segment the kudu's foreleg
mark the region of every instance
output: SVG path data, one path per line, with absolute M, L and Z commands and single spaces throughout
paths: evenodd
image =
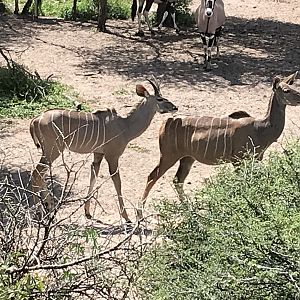
M 148 177 L 146 187 L 142 198 L 140 202 L 138 203 L 137 216 L 138 220 L 143 218 L 142 212 L 144 208 L 146 200 L 147 197 L 150 191 L 159 178 L 165 174 L 165 172 L 175 164 L 179 158 L 169 158 L 161 156 L 159 164 L 153 170 Z
M 108 161 L 110 175 L 112 179 L 118 196 L 119 206 L 119 210 L 120 214 L 126 221 L 127 222 L 131 222 L 127 214 L 127 212 L 125 208 L 122 194 L 121 189 L 121 181 L 119 171 L 118 162 L 118 158 L 116 158 L 106 157 L 107 163 Z
M 89 219 L 91 218 L 90 209 L 90 203 L 91 199 L 90 198 L 93 191 L 94 186 L 96 182 L 97 177 L 99 173 L 101 162 L 103 158 L 104 155 L 102 154 L 94 153 L 94 160 L 91 166 L 90 180 L 90 184 L 88 192 L 87 199 L 84 206 L 85 214 L 85 216 Z
M 189 156 L 188 157 L 184 157 L 180 159 L 180 164 L 173 181 L 180 200 L 183 200 L 184 196 L 184 192 L 183 187 L 184 182 L 189 173 L 192 166 L 195 160 L 195 159 Z

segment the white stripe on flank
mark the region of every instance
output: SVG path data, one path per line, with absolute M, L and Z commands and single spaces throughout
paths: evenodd
M 71 133 L 71 111 L 69 110 L 68 114 L 69 124 L 69 128 L 68 135 L 72 134 Z
M 94 116 L 95 115 L 91 114 L 92 120 L 92 129 L 90 133 L 90 137 L 87 143 L 86 142 L 86 146 L 87 148 L 92 139 L 94 134 L 95 120 Z
M 72 130 L 71 132 L 71 111 L 69 111 L 69 135 L 72 136 L 71 139 L 69 146 L 70 149 L 71 145 L 74 149 L 73 144 L 76 132 L 76 130 Z
M 178 151 L 178 147 L 177 132 L 177 127 L 179 122 L 176 122 L 175 129 L 174 128 L 174 133 L 175 137 L 174 135 L 175 147 L 176 151 Z
M 65 139 L 64 132 L 64 111 L 62 111 L 61 116 L 61 133 L 63 141 L 63 144 Z
M 198 153 L 199 149 L 200 141 L 202 139 L 199 139 L 197 145 L 196 153 Z M 197 123 L 198 125 L 198 121 L 202 118 L 198 118 Z
M 226 146 L 227 148 L 226 141 L 227 132 L 228 128 L 229 118 L 227 118 L 227 120 L 224 136 L 224 144 L 223 157 L 224 159 L 226 152 Z
M 216 158 L 216 155 L 218 147 L 218 143 L 220 132 L 222 122 L 222 118 L 218 119 L 220 120 L 218 129 L 217 134 L 217 138 L 215 146 L 215 150 L 214 155 Z
M 82 142 L 80 146 L 81 149 L 86 139 L 86 137 L 89 125 L 88 122 L 87 113 L 85 113 L 85 117 L 86 123 L 84 126 L 85 126 L 85 132 Z
M 92 147 L 91 148 L 91 152 L 94 152 L 96 146 L 98 142 L 100 129 L 99 118 L 97 120 L 97 125 L 96 123 L 97 127 L 97 135 L 94 143 Z
M 77 118 L 78 123 L 78 127 L 76 132 L 74 133 L 77 135 L 76 138 L 76 144 L 75 149 L 78 149 L 78 145 L 79 139 L 80 134 L 79 134 L 81 127 L 80 123 L 81 124 L 80 120 L 81 122 L 81 115 L 80 117 L 81 112 L 79 112 L 78 115 L 78 120 Z
M 211 136 L 212 129 L 213 125 L 213 122 L 215 118 L 212 118 L 212 119 L 209 132 L 208 139 L 207 141 L 205 150 L 204 155 L 204 159 L 206 156 L 207 152 Z
M 100 146 L 103 146 L 106 142 L 106 129 L 105 124 L 105 120 L 103 117 L 102 121 L 103 125 L 103 138 L 102 142 Z
M 57 126 L 53 126 L 55 125 L 53 119 L 54 121 L 54 113 L 52 110 L 51 115 L 51 126 L 53 131 L 55 135 L 56 143 L 57 141 L 57 140 L 59 137 L 59 132 L 57 132 L 58 130 L 57 131 Z
M 197 130 L 197 129 L 199 118 L 198 118 L 196 122 L 194 127 L 194 131 L 191 137 L 191 150 L 193 153 L 194 149 L 193 151 L 193 146 L 192 146 Z
M 185 149 L 188 149 L 188 142 L 189 128 L 188 123 L 186 127 L 185 125 L 184 133 L 185 139 Z

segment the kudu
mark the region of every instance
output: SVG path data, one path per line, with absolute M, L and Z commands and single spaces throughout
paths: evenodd
M 228 116 L 224 117 L 185 117 L 169 118 L 161 127 L 159 136 L 160 152 L 160 159 L 159 163 L 154 170 L 150 173 L 143 196 L 138 208 L 138 217 L 142 218 L 142 211 L 147 197 L 152 187 L 161 176 L 180 159 L 180 164 L 174 179 L 175 186 L 180 198 L 183 194 L 183 184 L 195 160 L 208 165 L 212 165 L 217 164 L 222 161 L 236 163 L 244 156 L 246 152 L 255 153 L 259 159 L 262 159 L 264 151 L 274 142 L 278 139 L 284 129 L 285 119 L 285 111 L 286 105 L 296 106 L 300 104 L 300 92 L 291 87 L 297 75 L 297 72 L 282 80 L 276 76 L 273 81 L 273 91 L 266 116 L 262 119 L 257 119 L 250 116 L 247 112 L 241 111 L 235 112 Z
M 219 40 L 221 32 L 222 26 L 225 21 L 225 15 L 224 4 L 222 0 L 201 0 L 200 4 L 195 12 L 195 20 L 203 43 L 204 49 L 204 69 L 211 70 L 211 56 L 212 48 L 214 45 L 217 49 L 216 57 L 219 58 Z
M 120 214 L 126 221 L 130 221 L 124 205 L 121 189 L 121 183 L 118 165 L 119 159 L 129 142 L 143 133 L 148 127 L 156 112 L 162 113 L 173 112 L 178 110 L 171 102 L 161 96 L 160 89 L 156 81 L 148 80 L 154 89 L 154 95 L 150 95 L 143 85 L 136 85 L 136 91 L 137 95 L 145 98 L 125 117 L 120 117 L 114 109 L 100 110 L 90 113 L 78 111 L 53 109 L 55 110 L 49 110 L 32 120 L 30 127 L 30 132 L 35 144 L 42 149 L 42 156 L 38 164 L 32 174 L 32 187 L 35 195 L 42 190 L 47 192 L 45 202 L 50 208 L 53 207 L 53 200 L 48 191 L 47 186 L 44 180 L 45 173 L 54 161 L 66 148 L 73 152 L 80 153 L 94 153 L 94 159 L 91 168 L 90 183 L 87 199 L 85 203 L 85 214 L 87 218 L 91 218 L 90 211 L 90 199 L 96 179 L 98 175 L 100 164 L 103 158 L 107 160 L 110 174 L 112 178 L 118 197 Z M 37 203 L 37 197 L 33 200 Z
M 176 33 L 179 33 L 180 31 L 176 23 L 175 16 L 175 3 L 177 0 L 133 0 L 132 6 L 131 9 L 131 14 L 132 20 L 133 22 L 136 15 L 137 9 L 138 11 L 138 32 L 135 34 L 138 36 L 144 36 L 144 33 L 142 29 L 142 15 L 144 15 L 145 20 L 152 35 L 156 34 L 155 33 L 151 25 L 151 23 L 149 19 L 149 12 L 152 6 L 153 2 L 157 3 L 158 4 L 162 3 L 165 4 L 164 11 L 161 22 L 158 26 L 158 29 L 161 30 L 162 26 L 168 15 L 170 13 L 171 17 L 172 17 L 174 29 L 176 30 Z

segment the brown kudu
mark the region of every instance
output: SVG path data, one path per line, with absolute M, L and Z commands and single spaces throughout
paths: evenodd
M 156 112 L 164 113 L 177 111 L 177 109 L 171 102 L 161 96 L 160 90 L 158 84 L 154 81 L 149 80 L 155 91 L 154 95 L 150 95 L 143 85 L 136 85 L 136 91 L 137 95 L 145 98 L 125 117 L 120 117 L 114 109 L 100 110 L 91 113 L 76 111 L 55 109 L 44 112 L 40 116 L 33 119 L 30 125 L 30 132 L 36 145 L 42 149 L 42 156 L 32 175 L 32 187 L 35 194 L 41 191 L 46 191 L 45 203 L 49 206 L 49 209 L 53 207 L 53 200 L 48 191 L 44 178 L 46 172 L 48 168 L 66 148 L 73 152 L 80 153 L 94 153 L 94 160 L 91 168 L 90 183 L 87 199 L 85 203 L 85 214 L 87 218 L 91 218 L 90 211 L 90 198 L 99 170 L 101 161 L 104 157 L 107 161 L 109 166 L 109 171 L 113 181 L 118 197 L 120 214 L 126 221 L 130 221 L 124 205 L 121 189 L 121 183 L 118 164 L 120 158 L 129 142 L 143 133 L 149 126 Z M 36 195 L 34 201 L 37 203 Z
M 247 112 L 241 111 L 235 112 L 228 116 L 224 117 L 185 117 L 169 118 L 161 127 L 159 136 L 160 152 L 160 159 L 159 163 L 151 173 L 150 173 L 143 196 L 138 208 L 138 217 L 142 218 L 142 210 L 145 204 L 146 199 L 152 187 L 161 176 L 180 159 L 180 164 L 174 179 L 175 186 L 179 196 L 183 195 L 183 184 L 195 160 L 208 165 L 217 164 L 222 161 L 236 163 L 244 156 L 246 152 L 255 153 L 260 160 L 265 150 L 274 142 L 278 139 L 284 129 L 285 121 L 285 110 L 287 105 L 295 106 L 300 105 L 300 93 L 291 87 L 297 77 L 297 72 L 283 79 L 275 77 L 273 81 L 273 91 L 266 116 L 262 119 L 257 119 L 250 116 Z

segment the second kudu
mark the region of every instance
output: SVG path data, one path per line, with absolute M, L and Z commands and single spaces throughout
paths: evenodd
M 264 151 L 274 142 L 278 139 L 284 129 L 285 121 L 285 113 L 286 105 L 296 106 L 300 104 L 300 92 L 291 87 L 297 77 L 297 72 L 283 79 L 275 77 L 273 81 L 273 91 L 266 116 L 262 119 L 257 119 L 242 111 L 237 111 L 226 117 L 185 117 L 169 118 L 161 127 L 159 136 L 160 152 L 160 159 L 159 163 L 154 170 L 150 173 L 142 199 L 138 209 L 138 217 L 142 218 L 142 210 L 145 204 L 146 199 L 152 187 L 161 176 L 180 159 L 180 164 L 174 179 L 175 186 L 179 196 L 183 196 L 183 184 L 195 160 L 205 164 L 212 165 L 217 164 L 222 161 L 236 163 L 244 156 L 246 152 L 251 152 L 257 154 L 258 159 L 262 159 Z
M 77 111 L 56 109 L 47 111 L 31 121 L 30 128 L 30 132 L 36 145 L 42 149 L 42 156 L 32 175 L 32 187 L 34 192 L 46 191 L 45 203 L 49 206 L 53 208 L 53 202 L 52 198 L 47 191 L 47 186 L 44 180 L 45 174 L 48 168 L 66 148 L 77 153 L 94 153 L 94 160 L 91 167 L 90 184 L 88 192 L 88 197 L 93 192 L 93 188 L 98 174 L 101 162 L 104 157 L 107 161 L 109 166 L 109 171 L 113 181 L 118 197 L 120 214 L 126 221 L 130 221 L 124 205 L 121 189 L 121 182 L 119 173 L 118 162 L 126 147 L 129 142 L 143 133 L 148 127 L 156 112 L 164 113 L 177 111 L 177 108 L 169 101 L 161 96 L 160 90 L 158 84 L 154 81 L 149 80 L 154 89 L 154 95 L 150 95 L 143 85 L 136 85 L 136 91 L 137 95 L 145 98 L 125 117 L 120 117 L 114 109 L 100 110 L 90 113 Z M 85 203 L 85 214 L 87 218 L 91 218 L 90 211 L 90 196 Z

